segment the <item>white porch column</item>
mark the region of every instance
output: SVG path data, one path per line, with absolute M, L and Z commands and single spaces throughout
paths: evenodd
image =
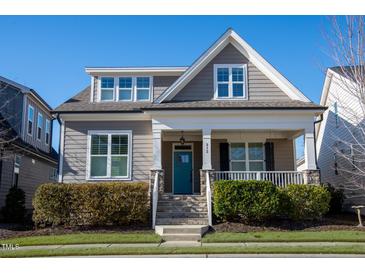
M 156 170 L 160 170 L 162 169 L 161 156 L 161 145 L 162 139 L 161 135 L 162 133 L 161 129 L 153 129 L 153 169 Z
M 305 167 L 306 170 L 316 170 L 317 168 L 316 166 L 315 153 L 314 134 L 313 129 L 305 129 L 304 141 L 305 141 L 304 147 Z
M 210 170 L 212 169 L 211 160 L 211 129 L 203 129 L 203 149 L 202 153 L 203 163 L 202 169 L 205 170 Z

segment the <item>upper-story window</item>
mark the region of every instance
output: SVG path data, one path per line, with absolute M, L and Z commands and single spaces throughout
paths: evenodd
M 100 94 L 100 101 L 150 101 L 151 99 L 152 81 L 152 77 L 147 76 L 139 77 L 126 76 L 122 77 L 101 77 Z
M 28 115 L 27 132 L 30 136 L 31 135 L 33 134 L 33 130 L 34 116 L 34 109 L 30 104 L 28 107 Z
M 214 65 L 215 93 L 215 99 L 247 99 L 247 87 L 246 89 L 247 83 L 247 65 L 243 64 L 229 64 L 227 65 L 219 64 Z
M 103 101 L 113 101 L 114 99 L 114 78 L 112 77 L 102 77 L 101 80 L 101 89 L 100 100 Z
M 43 115 L 40 113 L 38 113 L 37 124 L 37 139 L 40 140 L 41 140 L 42 135 L 43 121 Z
M 50 143 L 50 134 L 51 124 L 49 119 L 46 119 L 45 137 L 45 142 L 48 146 Z

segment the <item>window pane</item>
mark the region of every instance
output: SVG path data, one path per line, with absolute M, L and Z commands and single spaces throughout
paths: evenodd
M 102 89 L 101 92 L 101 98 L 102 102 L 104 100 L 113 100 L 113 90 L 108 90 Z
M 233 96 L 236 97 L 243 97 L 243 84 L 233 84 Z
M 236 144 L 231 144 L 231 160 L 245 160 L 245 144 L 243 143 L 234 143 Z
M 33 108 L 29 107 L 28 116 L 28 120 L 33 121 L 34 116 L 34 112 Z
M 218 84 L 218 97 L 228 97 L 228 84 Z
M 120 88 L 119 93 L 119 99 L 120 101 L 131 100 L 131 89 L 123 89 L 121 90 Z
M 231 171 L 246 171 L 246 166 L 245 162 L 231 162 Z
M 106 135 L 92 135 L 91 146 L 91 154 L 94 155 L 106 155 L 108 150 L 108 136 Z
M 218 82 L 228 82 L 229 80 L 229 69 L 227 68 L 218 68 L 217 71 L 217 78 Z
M 122 77 L 124 78 L 119 78 L 119 88 L 131 88 L 132 86 L 132 78 L 130 77 Z
M 114 78 L 112 77 L 105 77 L 101 78 L 101 88 L 114 88 Z
M 111 176 L 127 176 L 127 166 L 128 157 L 126 156 L 112 156 L 111 165 Z
M 91 164 L 90 175 L 91 177 L 98 176 L 106 176 L 107 174 L 107 157 L 105 156 L 99 157 L 101 156 L 91 156 Z
M 149 89 L 137 89 L 137 100 L 149 100 Z
M 232 81 L 243 81 L 243 68 L 232 68 Z
M 37 123 L 38 127 L 42 127 L 43 125 L 43 116 L 42 115 L 38 115 L 38 118 Z
M 113 135 L 112 138 L 112 144 L 111 153 L 115 155 L 126 154 L 128 154 L 128 136 L 126 135 Z
M 149 84 L 150 78 L 148 77 L 137 77 L 137 88 L 149 88 L 150 86 L 150 82 Z
M 249 152 L 249 160 L 263 160 L 263 147 L 262 143 L 250 143 L 248 144 Z
M 249 162 L 249 170 L 252 171 L 261 171 L 265 170 L 263 168 L 263 161 L 259 161 L 261 162 Z

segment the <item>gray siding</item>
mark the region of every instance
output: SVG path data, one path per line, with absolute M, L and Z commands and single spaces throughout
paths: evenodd
M 27 96 L 25 112 L 25 124 L 23 128 L 25 132 L 24 135 L 24 141 L 45 152 L 48 153 L 50 152 L 51 144 L 51 136 L 50 139 L 50 144 L 46 146 L 45 139 L 46 119 L 49 119 L 51 123 L 51 134 L 52 132 L 52 119 L 50 113 L 43 107 L 29 96 Z M 28 106 L 31 105 L 34 109 L 34 115 L 33 130 L 32 135 L 29 135 L 27 130 L 28 118 Z M 40 140 L 37 139 L 37 127 L 38 113 L 41 113 L 43 116 L 42 135 Z
M 290 98 L 259 70 L 231 44 L 229 44 L 205 67 L 173 98 L 173 101 L 184 101 L 207 100 L 212 100 L 214 97 L 214 64 L 248 64 L 248 99 L 251 100 L 261 101 L 282 100 L 290 100 Z
M 40 158 L 34 157 L 27 155 L 22 155 L 19 170 L 18 187 L 24 190 L 26 198 L 26 203 L 25 205 L 27 209 L 32 209 L 32 200 L 37 187 L 43 183 L 50 182 L 50 176 L 52 168 L 57 168 L 57 164 L 52 164 Z M 3 161 L 3 164 L 1 177 L 0 192 L 0 207 L 4 206 L 6 196 L 9 190 L 13 186 L 14 178 L 14 154 L 7 156 Z
M 23 98 L 24 96 L 20 90 L 14 87 L 1 82 L 0 83 L 0 102 L 1 114 L 3 118 L 7 120 L 12 127 L 17 133 L 19 136 L 21 133 L 23 109 Z M 9 102 L 6 105 L 5 102 Z
M 285 139 L 274 139 L 270 140 L 267 140 L 274 143 L 274 155 L 275 171 L 294 171 L 294 165 L 295 157 L 294 153 L 293 140 Z
M 87 150 L 87 136 L 88 130 L 132 130 L 132 181 L 149 181 L 150 169 L 152 166 L 152 126 L 151 121 L 103 121 L 101 122 L 65 122 L 65 129 L 64 151 L 63 174 L 63 182 L 85 182 L 86 178 Z

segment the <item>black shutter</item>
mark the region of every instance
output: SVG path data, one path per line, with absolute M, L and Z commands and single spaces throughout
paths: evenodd
M 229 171 L 229 144 L 227 143 L 220 143 L 220 171 Z
M 269 171 L 273 171 L 275 170 L 274 155 L 274 143 L 272 142 L 266 142 L 265 145 L 265 152 L 266 166 L 266 170 Z

